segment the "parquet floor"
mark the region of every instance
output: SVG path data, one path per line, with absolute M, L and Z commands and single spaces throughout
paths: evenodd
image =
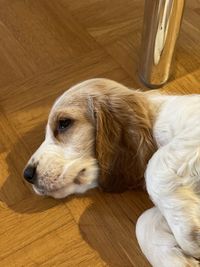
M 72 197 L 59 201 L 48 198 L 42 198 L 32 194 L 22 181 L 22 170 L 29 157 L 41 142 L 44 136 L 44 128 L 49 110 L 54 100 L 58 96 L 70 86 L 82 80 L 94 77 L 105 77 L 116 80 L 132 87 L 145 89 L 138 79 L 137 66 L 139 59 L 139 49 L 144 2 L 140 0 L 83 0 L 79 1 L 71 0 L 0 0 L 0 266 L 82 266 L 133 266 L 148 267 L 149 265 L 140 251 L 135 238 L 134 229 L 137 218 L 144 210 L 151 206 L 146 193 L 138 191 L 121 194 L 106 194 L 95 189 L 80 197 Z M 169 93 L 200 93 L 200 0 L 187 1 L 180 38 L 177 46 L 176 63 L 173 79 L 163 88 Z

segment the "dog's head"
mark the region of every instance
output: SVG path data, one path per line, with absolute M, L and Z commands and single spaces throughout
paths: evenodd
M 38 149 L 32 156 L 27 165 L 24 171 L 24 176 L 27 181 L 33 184 L 34 191 L 39 194 L 52 196 L 56 198 L 61 198 L 74 193 L 82 193 L 89 189 L 99 185 L 99 186 L 108 191 L 120 191 L 137 186 L 142 180 L 147 162 L 155 149 L 154 146 L 151 131 L 151 120 L 149 114 L 149 110 L 143 94 L 131 90 L 116 82 L 105 79 L 92 79 L 79 84 L 71 88 L 60 97 L 55 103 L 50 113 L 46 129 L 46 133 L 45 140 Z

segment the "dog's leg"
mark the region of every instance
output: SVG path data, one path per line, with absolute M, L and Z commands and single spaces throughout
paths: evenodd
M 198 152 L 193 147 L 190 151 L 187 146 L 182 149 L 173 143 L 161 148 L 157 151 L 149 162 L 145 176 L 146 176 L 146 184 L 148 192 L 156 206 L 158 207 L 166 219 L 179 245 L 185 253 L 196 258 L 200 258 L 200 198 L 198 194 L 198 189 L 197 187 L 200 182 L 199 157 Z
M 164 217 L 160 212 L 158 208 L 155 207 L 148 210 L 142 214 L 139 218 L 137 222 L 136 229 L 136 235 L 141 249 L 144 254 L 153 267 L 198 267 L 199 265 L 198 261 L 191 257 L 185 255 L 180 247 L 179 247 L 177 242 Z

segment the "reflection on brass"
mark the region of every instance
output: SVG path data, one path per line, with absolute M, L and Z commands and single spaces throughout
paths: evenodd
M 168 80 L 175 47 L 180 28 L 184 7 L 184 0 L 145 0 L 145 6 L 143 27 L 143 31 L 141 47 L 141 54 L 140 59 L 139 74 L 143 82 L 149 87 L 153 88 L 158 87 L 162 85 Z

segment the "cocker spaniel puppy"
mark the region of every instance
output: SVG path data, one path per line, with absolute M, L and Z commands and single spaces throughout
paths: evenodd
M 150 93 L 131 90 L 116 82 L 105 79 L 93 79 L 81 83 L 69 89 L 56 101 L 50 113 L 46 129 L 46 136 L 44 141 L 29 161 L 24 171 L 24 178 L 32 184 L 36 194 L 47 195 L 57 198 L 62 198 L 75 193 L 82 193 L 91 188 L 99 186 L 104 190 L 118 192 L 134 188 L 144 183 L 144 176 L 147 190 L 155 206 L 141 215 L 137 223 L 136 232 L 137 238 L 143 252 L 154 267 L 168 267 L 199 266 L 196 258 L 200 258 L 200 120 L 200 95 L 180 96 L 168 96 L 157 93 Z

